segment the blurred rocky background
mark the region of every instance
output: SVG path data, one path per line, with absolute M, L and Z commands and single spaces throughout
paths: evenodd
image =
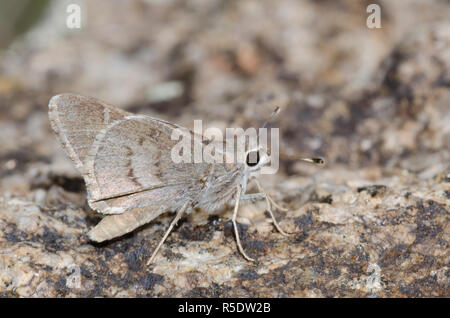
M 1 1 L 0 7 L 0 295 L 8 297 L 168 296 L 211 297 L 449 297 L 450 107 L 450 1 L 445 1 L 259 0 L 24 1 Z M 191 127 L 194 119 L 204 119 L 204 126 L 227 127 L 260 126 L 276 105 L 284 109 L 271 126 L 280 127 L 282 160 L 278 174 L 261 179 L 267 191 L 290 212 L 275 212 L 282 227 L 297 234 L 284 238 L 272 227 L 263 202 L 243 207 L 238 218 L 244 249 L 259 262 L 247 263 L 237 250 L 230 221 L 231 207 L 210 215 L 198 210 L 182 220 L 167 241 L 153 266 L 144 265 L 172 218 L 169 213 L 129 235 L 104 244 L 91 244 L 85 235 L 101 218 L 87 207 L 84 183 L 52 134 L 46 112 L 50 97 L 64 91 L 95 97 L 133 112 L 147 114 Z M 381 6 L 381 28 L 368 29 L 366 7 L 373 2 Z M 293 153 L 325 157 L 327 165 L 321 168 L 289 160 Z M 68 4 L 78 4 L 81 9 L 81 28 L 67 28 Z

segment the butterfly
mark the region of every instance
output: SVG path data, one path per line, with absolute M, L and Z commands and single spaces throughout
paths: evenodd
M 269 152 L 263 147 L 253 148 L 247 151 L 241 161 L 233 162 L 211 163 L 207 161 L 198 163 L 188 162 L 175 163 L 171 155 L 177 141 L 172 138 L 174 130 L 182 130 L 191 137 L 194 144 L 200 147 L 205 147 L 211 143 L 184 127 L 166 121 L 148 116 L 133 114 L 107 104 L 97 99 L 74 94 L 62 94 L 52 97 L 49 103 L 49 117 L 51 126 L 63 148 L 83 177 L 86 184 L 88 205 L 94 210 L 105 215 L 99 223 L 89 231 L 88 235 L 91 241 L 102 242 L 124 235 L 153 220 L 166 211 L 174 211 L 176 215 L 147 263 L 153 262 L 159 250 L 170 233 L 182 216 L 197 208 L 213 211 L 230 202 L 235 202 L 232 220 L 238 248 L 246 260 L 254 261 L 244 250 L 240 241 L 236 220 L 240 203 L 253 202 L 259 200 L 266 200 L 267 208 L 277 229 L 283 234 L 288 235 L 280 227 L 273 214 L 272 207 L 285 211 L 264 190 L 256 178 L 270 161 Z M 254 179 L 260 193 L 245 194 L 247 183 Z M 301 158 L 301 160 L 320 164 L 324 161 L 319 158 Z M 279 111 L 277 107 L 271 117 Z

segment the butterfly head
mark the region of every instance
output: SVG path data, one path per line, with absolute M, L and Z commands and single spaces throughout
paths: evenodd
M 258 148 L 252 149 L 248 151 L 245 156 L 245 162 L 244 164 L 246 173 L 249 178 L 259 176 L 261 168 L 265 166 L 270 163 L 270 156 L 264 148 L 260 147 Z

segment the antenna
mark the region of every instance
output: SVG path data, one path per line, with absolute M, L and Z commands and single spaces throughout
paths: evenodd
M 263 128 L 267 128 L 267 126 L 275 115 L 276 115 L 280 112 L 281 108 L 278 106 L 276 106 L 276 107 L 269 116 L 269 117 L 266 121 L 263 126 Z
M 280 153 L 280 156 L 287 160 L 297 160 L 306 162 L 319 165 L 324 165 L 325 163 L 324 159 L 317 157 L 303 157 L 296 154 L 292 154 Z
M 315 164 L 322 165 L 326 162 L 321 158 L 309 158 L 305 157 L 303 158 L 298 158 L 298 160 L 299 160 Z
M 304 157 L 300 156 L 297 154 L 292 154 L 280 153 L 280 157 L 281 155 L 284 159 L 291 160 L 297 160 L 306 162 L 318 165 L 324 165 L 325 163 L 324 159 L 317 157 Z M 273 118 L 275 116 L 281 111 L 281 107 L 277 106 L 275 108 L 269 116 L 265 123 L 264 122 L 263 128 L 266 128 Z M 267 151 L 269 155 L 269 151 L 267 150 Z

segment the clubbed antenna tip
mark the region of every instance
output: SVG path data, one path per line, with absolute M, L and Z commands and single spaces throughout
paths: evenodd
M 299 158 L 299 160 L 307 162 L 317 164 L 322 165 L 326 162 L 321 158 Z

